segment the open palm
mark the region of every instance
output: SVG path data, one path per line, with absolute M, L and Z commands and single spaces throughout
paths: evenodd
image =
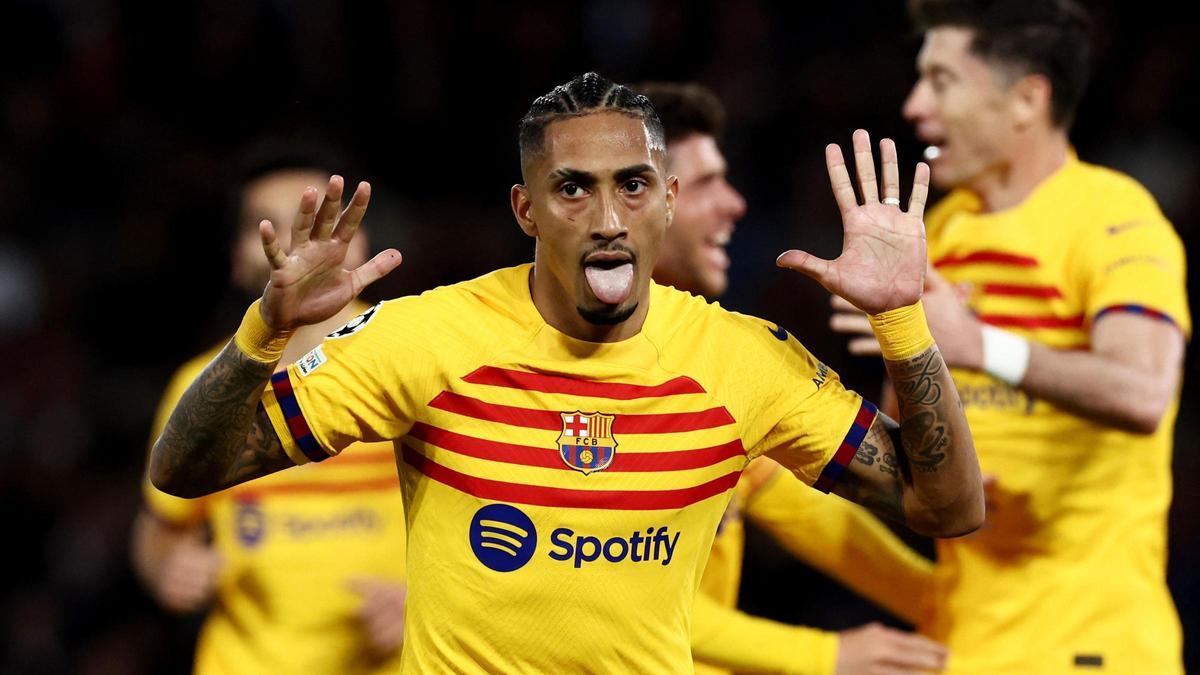
M 832 293 L 842 297 L 870 315 L 916 303 L 921 296 L 927 262 L 925 233 L 922 218 L 928 192 L 929 168 L 925 163 L 918 163 L 908 210 L 899 209 L 899 172 L 895 144 L 889 139 L 883 139 L 880 144 L 884 202 L 880 200 L 869 136 L 865 130 L 857 130 L 853 136 L 856 167 L 863 203 L 859 205 L 840 147 L 834 143 L 826 147 L 826 161 L 833 191 L 841 213 L 844 231 L 843 250 L 836 260 L 825 260 L 804 251 L 788 250 L 776 262 L 781 266 L 800 271 L 815 279 Z
M 401 263 L 400 252 L 388 248 L 355 270 L 346 270 L 343 266 L 348 246 L 364 217 L 370 198 L 370 184 L 361 182 L 345 210 L 338 212 L 343 191 L 343 179 L 336 175 L 331 177 L 322 204 L 317 209 L 317 190 L 309 186 L 302 195 L 298 212 L 292 226 L 289 250 L 284 251 L 277 240 L 274 225 L 266 219 L 259 224 L 264 251 L 271 266 L 270 281 L 266 289 L 261 307 L 264 320 L 273 328 L 284 331 L 319 323 L 336 315 L 367 286 L 387 274 Z

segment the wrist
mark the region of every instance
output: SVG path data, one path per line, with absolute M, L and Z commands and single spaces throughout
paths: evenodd
M 981 328 L 982 336 L 982 365 L 980 369 L 990 375 L 1015 387 L 1021 385 L 1027 371 L 1031 353 L 1031 345 L 1026 339 L 1007 331 L 984 324 Z
M 280 360 L 287 343 L 293 331 L 275 329 L 268 325 L 261 312 L 261 299 L 258 299 L 248 308 L 234 337 L 235 346 L 249 358 L 264 363 L 274 363 Z
M 890 361 L 902 361 L 910 359 L 926 351 L 935 344 L 927 324 L 922 303 L 918 301 L 911 305 L 868 316 L 870 322 L 880 346 L 884 359 Z

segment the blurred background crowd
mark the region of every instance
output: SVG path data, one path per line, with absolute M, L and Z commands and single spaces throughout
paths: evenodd
M 161 613 L 138 586 L 128 562 L 129 527 L 136 512 L 151 415 L 171 370 L 230 331 L 248 299 L 229 296 L 227 184 L 236 153 L 265 134 L 311 137 L 343 149 L 347 180 L 371 179 L 377 195 L 368 218 L 373 249 L 396 245 L 405 255 L 403 267 L 370 291 L 373 299 L 412 293 L 531 259 L 533 245 L 516 227 L 508 207 L 508 187 L 519 180 L 515 125 L 533 98 L 582 71 L 595 70 L 616 81 L 697 80 L 714 88 L 731 112 L 725 148 L 732 180 L 750 204 L 729 248 L 734 263 L 723 305 L 780 322 L 869 397 L 877 393 L 882 374 L 875 361 L 854 359 L 828 327 L 828 297 L 815 283 L 773 266 L 776 254 L 795 245 L 832 257 L 839 251 L 841 230 L 824 171 L 822 147 L 860 127 L 897 139 L 902 165 L 911 166 L 921 151 L 899 109 L 914 80 L 918 40 L 900 3 L 863 0 L 823 3 L 639 1 L 487 2 L 272 0 L 183 0 L 158 4 L 109 0 L 9 0 L 0 27 L 0 505 L 5 518 L 0 543 L 0 673 L 154 673 L 187 670 L 194 626 Z M 1200 50 L 1195 21 L 1154 11 L 1154 3 L 1090 2 L 1096 20 L 1092 79 L 1071 136 L 1082 159 L 1127 171 L 1152 190 L 1191 252 L 1200 251 L 1200 98 Z M 1176 444 L 1169 580 L 1184 623 L 1188 670 L 1200 668 L 1200 535 L 1197 443 L 1200 409 L 1196 358 L 1189 358 Z M 759 614 L 836 630 L 885 616 L 752 535 L 741 604 Z

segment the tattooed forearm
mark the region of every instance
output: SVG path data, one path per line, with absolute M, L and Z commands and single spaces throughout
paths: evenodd
M 949 377 L 939 352 L 934 348 L 906 362 L 887 362 L 888 369 L 894 381 L 901 413 L 900 439 L 910 466 L 921 472 L 934 472 L 949 457 L 945 449 L 952 441 L 947 420 L 947 413 L 961 417 L 961 411 L 956 404 L 957 396 L 953 395 L 943 402 L 944 381 L 947 385 Z M 955 405 L 955 410 L 945 410 L 947 404 Z
M 151 480 L 159 488 L 179 496 L 191 497 L 209 493 L 292 465 L 259 402 L 262 391 L 275 366 L 247 358 L 231 342 L 205 369 L 183 395 L 152 451 L 150 469 Z
M 890 449 L 891 444 L 879 427 L 873 426 L 864 440 L 855 456 L 855 462 L 864 466 L 878 466 L 878 471 L 885 475 L 867 480 L 843 480 L 836 490 L 838 494 L 864 506 L 881 517 L 900 523 L 905 523 L 902 501 L 904 486 L 902 482 L 893 478 L 897 475 L 897 459 L 894 452 Z

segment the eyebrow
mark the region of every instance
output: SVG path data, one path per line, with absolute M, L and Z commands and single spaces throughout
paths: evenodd
M 556 169 L 550 173 L 550 179 L 557 182 L 573 182 L 585 187 L 593 185 L 598 181 L 595 174 L 582 170 L 563 167 Z M 613 172 L 614 181 L 619 183 L 634 177 L 650 175 L 657 175 L 657 170 L 650 164 L 644 163 L 618 169 Z

